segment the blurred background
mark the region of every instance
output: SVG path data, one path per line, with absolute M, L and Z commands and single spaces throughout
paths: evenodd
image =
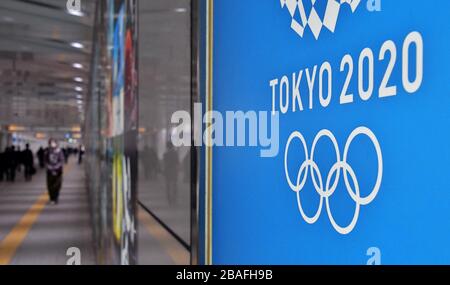
M 191 254 L 191 163 L 190 148 L 174 148 L 169 144 L 172 131 L 170 117 L 175 110 L 191 111 L 191 0 L 154 0 L 150 1 L 128 0 L 1 0 L 0 6 L 0 264 L 191 264 Z M 50 139 L 55 139 L 64 158 L 62 182 L 58 203 L 51 206 L 48 195 L 48 179 L 49 155 L 53 150 L 48 143 Z

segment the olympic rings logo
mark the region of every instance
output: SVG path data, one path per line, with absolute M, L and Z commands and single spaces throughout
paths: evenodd
M 381 147 L 376 137 L 372 131 L 365 127 L 359 127 L 352 132 L 346 142 L 342 160 L 338 144 L 334 135 L 328 130 L 322 130 L 318 133 L 313 142 L 310 155 L 308 152 L 306 141 L 300 132 L 296 131 L 292 133 L 287 141 L 284 158 L 284 164 L 286 179 L 291 189 L 296 193 L 299 211 L 303 219 L 309 224 L 313 224 L 319 219 L 322 209 L 324 199 L 328 217 L 334 229 L 339 233 L 343 235 L 349 234 L 355 227 L 359 217 L 360 207 L 370 204 L 376 197 L 381 186 L 383 170 L 383 161 Z M 370 194 L 365 197 L 361 197 L 358 181 L 354 171 L 347 161 L 349 149 L 354 139 L 360 135 L 365 135 L 372 141 L 377 155 L 378 165 L 378 170 L 376 182 Z M 334 193 L 340 180 L 341 170 L 343 175 L 346 188 L 349 195 L 356 204 L 355 211 L 352 220 L 348 226 L 340 226 L 335 220 L 330 209 L 330 198 Z M 321 172 L 318 166 L 314 160 L 315 150 L 317 144 L 321 138 L 328 138 L 333 144 L 336 154 L 336 162 L 331 168 L 324 183 Z M 320 201 L 319 206 L 314 216 L 310 217 L 306 215 L 302 207 L 300 193 L 303 189 L 306 183 L 309 171 L 310 171 L 314 188 L 320 197 Z M 295 182 L 294 184 L 289 176 L 287 161 L 290 145 L 294 139 L 298 139 L 302 143 L 305 156 L 305 161 L 300 165 Z M 354 190 L 349 182 L 349 176 L 353 183 Z M 332 182 L 333 175 L 335 177 Z

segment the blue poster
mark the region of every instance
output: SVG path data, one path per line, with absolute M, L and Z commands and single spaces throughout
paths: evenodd
M 278 118 L 279 127 L 278 144 L 268 155 L 262 155 L 261 140 L 252 145 L 250 135 L 244 145 L 232 147 L 213 146 L 212 255 L 215 264 L 450 264 L 450 20 L 450 1 L 388 0 L 374 1 L 360 0 L 215 0 L 213 16 L 213 109 L 223 114 L 229 111 L 252 112 Z M 256 119 L 260 125 L 263 117 L 259 115 Z M 247 130 L 256 126 L 248 123 Z

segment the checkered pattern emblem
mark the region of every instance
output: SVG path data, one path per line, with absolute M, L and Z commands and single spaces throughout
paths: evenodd
M 339 14 L 342 5 L 349 5 L 353 13 L 356 10 L 362 0 L 280 0 L 282 8 L 287 8 L 292 18 L 291 27 L 300 37 L 303 37 L 306 27 L 309 27 L 317 41 L 321 32 L 324 27 L 328 29 L 329 31 L 334 32 Z M 321 18 L 315 6 L 317 2 L 321 1 L 327 1 L 324 14 Z

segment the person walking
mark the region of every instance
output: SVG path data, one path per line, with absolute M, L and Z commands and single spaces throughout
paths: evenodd
M 64 161 L 66 165 L 68 162 L 69 156 L 69 152 L 68 148 L 62 148 L 63 153 L 64 157 Z
M 39 166 L 42 170 L 45 166 L 45 152 L 42 146 L 41 146 L 37 152 L 37 155 L 39 163 Z
M 78 164 L 81 164 L 83 160 L 83 156 L 85 152 L 85 149 L 83 145 L 81 145 L 79 146 L 78 159 Z
M 6 147 L 5 151 L 3 154 L 4 163 L 4 167 L 6 179 L 6 181 L 10 182 L 12 181 L 11 176 L 11 163 L 12 165 L 11 159 L 12 161 L 11 147 L 7 146 L 9 147 Z
M 144 176 L 145 180 L 149 180 L 148 179 L 152 180 L 156 177 L 158 168 L 159 166 L 159 160 L 155 151 L 153 148 L 146 145 L 143 150 L 142 155 L 143 164 L 144 168 Z
M 50 139 L 49 142 L 48 152 L 46 154 L 47 179 L 47 186 L 50 199 L 50 203 L 54 205 L 58 203 L 59 193 L 62 185 L 63 175 L 64 156 L 62 150 L 58 146 L 57 142 L 53 139 Z
M 25 179 L 26 181 L 30 181 L 32 180 L 32 176 L 34 173 L 34 160 L 33 153 L 30 149 L 30 148 L 29 144 L 26 144 L 26 148 L 25 149 L 22 153 L 22 160 L 24 167 L 24 173 Z
M 0 182 L 3 182 L 5 178 L 7 172 L 6 169 L 7 162 L 6 160 L 6 156 L 4 152 L 0 152 Z
M 20 173 L 22 171 L 23 157 L 22 155 L 23 153 L 20 147 L 21 146 L 17 146 L 14 153 L 16 166 L 16 171 Z
M 167 197 L 169 205 L 173 205 L 176 203 L 177 193 L 178 174 L 179 164 L 178 153 L 174 148 L 172 143 L 168 141 L 167 145 L 167 149 L 163 157 L 164 165 L 163 173 L 164 173 L 166 184 Z
M 9 161 L 9 181 L 11 182 L 15 182 L 15 179 L 18 162 L 18 153 L 15 148 L 15 146 L 11 146 L 9 149 L 8 155 Z

